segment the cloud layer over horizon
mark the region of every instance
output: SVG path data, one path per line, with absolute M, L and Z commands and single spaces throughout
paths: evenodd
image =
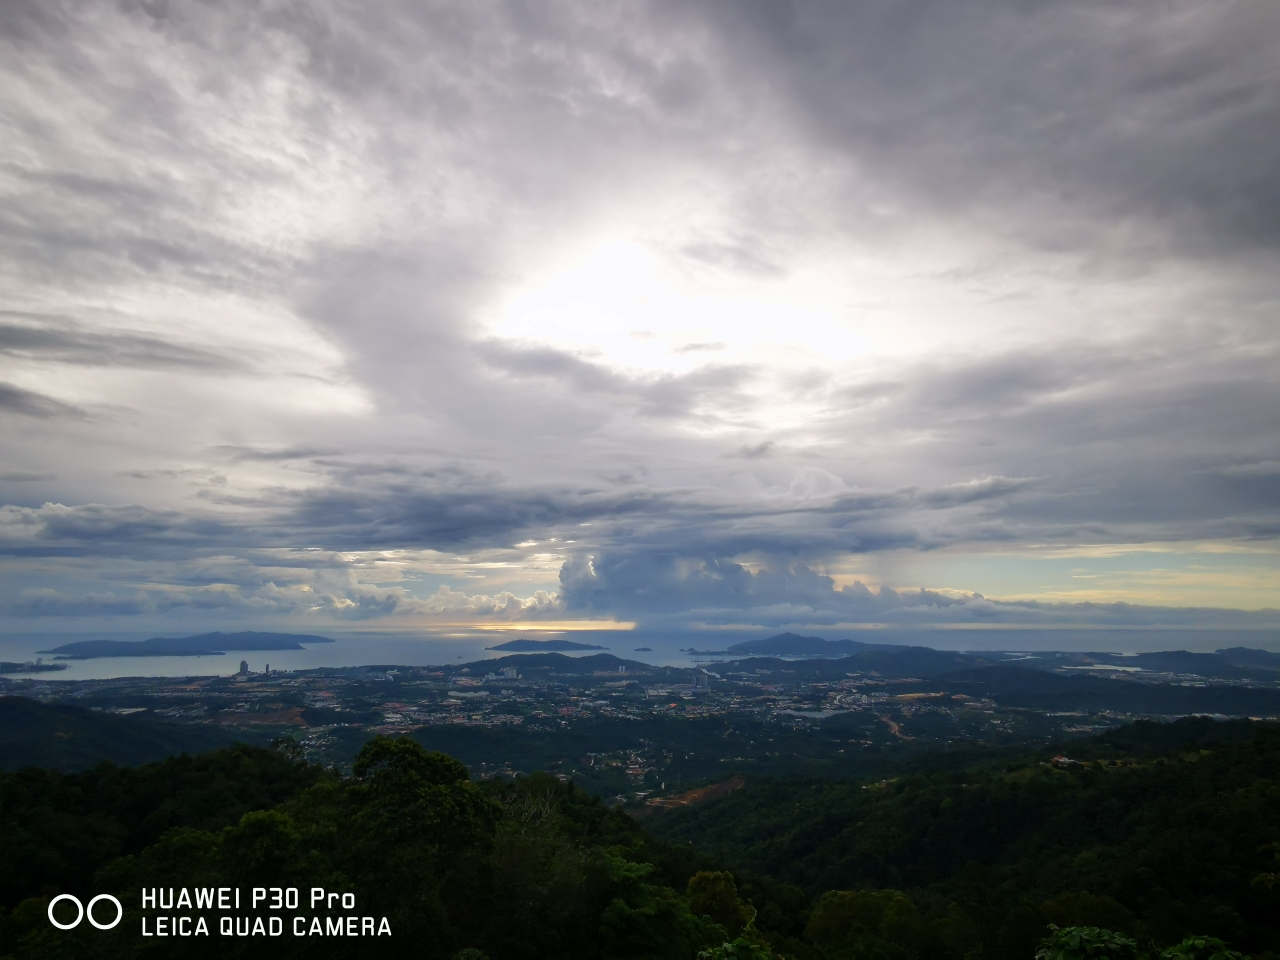
M 0 623 L 308 624 L 357 620 L 418 625 L 620 620 L 658 629 L 936 623 L 1280 626 L 1280 57 L 1280 7 L 1266 1 L 1105 3 L 875 2 L 391 3 L 140 0 L 115 4 L 13 2 L 0 9 L 0 291 Z

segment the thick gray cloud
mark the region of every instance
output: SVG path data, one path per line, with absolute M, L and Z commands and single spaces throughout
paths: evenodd
M 0 11 L 0 195 L 0 554 L 15 564 L 0 615 L 225 617 L 618 617 L 656 624 L 904 622 L 1183 622 L 1167 609 L 992 602 L 1002 583 L 963 582 L 964 593 L 859 588 L 824 574 L 852 558 L 965 549 L 1205 544 L 1204 552 L 1273 557 L 1280 533 L 1279 410 L 1280 9 L 1265 0 L 1112 3 L 880 2 L 514 3 L 170 2 L 8 3 Z M 1263 561 L 1242 604 L 1277 607 L 1275 563 Z
M 1049 243 L 1079 241 L 1078 230 L 1102 235 L 1129 220 L 1148 221 L 1168 231 L 1163 240 L 1200 248 L 1275 248 L 1278 242 L 1280 145 L 1271 134 L 1280 124 L 1280 73 L 1274 56 L 1280 13 L 1272 4 L 1237 1 L 1208 8 L 1196 3 L 1076 4 L 977 2 L 744 3 L 710 0 L 693 8 L 708 16 L 736 64 L 752 64 L 804 117 L 808 131 L 873 167 L 877 175 L 905 182 L 916 201 L 955 210 L 1006 205 L 1054 215 L 1048 222 L 1033 214 L 1017 225 Z M 1109 245 L 1098 252 L 1108 256 L 1125 253 Z
M 884 586 L 874 592 L 859 581 L 838 588 L 834 581 L 802 564 L 750 572 L 739 564 L 712 559 L 702 560 L 679 556 L 613 552 L 598 557 L 574 559 L 562 568 L 560 599 L 569 609 L 641 618 L 650 625 L 709 626 L 753 624 L 779 628 L 797 625 L 830 626 L 845 624 L 949 625 L 1131 627 L 1135 626 L 1274 627 L 1275 611 L 1249 612 L 1234 610 L 1136 606 L 1131 604 L 1059 603 L 991 601 L 979 594 L 955 596 L 928 590 L 898 591 Z
M 155 337 L 124 332 L 103 332 L 62 320 L 30 315 L 18 315 L 20 322 L 0 323 L 0 353 L 15 359 L 96 366 L 119 366 L 143 368 L 186 367 L 217 371 L 233 369 L 238 365 L 232 359 L 195 347 L 187 346 Z
M 44 418 L 76 416 L 81 413 L 73 406 L 31 390 L 5 383 L 0 383 L 0 409 L 7 413 L 36 418 Z

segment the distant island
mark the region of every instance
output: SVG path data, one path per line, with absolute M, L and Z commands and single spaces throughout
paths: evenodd
M 0 661 L 0 674 L 29 673 L 34 673 L 66 670 L 66 664 L 46 664 L 38 662 L 16 662 Z
M 885 649 L 887 645 L 865 643 L 848 639 L 831 641 L 818 637 L 807 637 L 788 632 L 766 638 L 746 641 L 730 645 L 727 650 L 699 650 L 691 647 L 681 652 L 696 656 L 746 655 L 751 656 L 786 656 L 838 658 L 870 650 Z
M 230 634 L 215 632 L 186 638 L 153 638 L 141 641 L 90 640 L 70 643 L 38 653 L 54 654 L 57 658 L 78 660 L 109 657 L 201 656 L 222 655 L 229 651 L 302 650 L 302 644 L 333 643 L 333 639 L 321 636 L 254 632 L 242 632 Z
M 518 639 L 501 644 L 485 648 L 489 650 L 518 652 L 539 652 L 577 650 L 602 650 L 607 648 L 598 645 L 584 644 L 572 641 L 561 639 L 541 640 Z

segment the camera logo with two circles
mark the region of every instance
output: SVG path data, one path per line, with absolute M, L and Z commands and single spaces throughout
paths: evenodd
M 86 918 L 93 927 L 102 930 L 110 930 L 119 924 L 123 916 L 123 907 L 118 899 L 108 894 L 100 894 L 92 898 L 86 908 L 76 896 L 69 894 L 60 894 L 50 901 L 48 909 L 48 918 L 55 927 L 62 930 L 69 930 L 75 928 Z M 54 917 L 54 907 L 63 900 L 71 901 L 75 906 L 77 913 L 75 920 L 69 923 L 63 923 Z M 115 919 L 108 923 L 99 922 L 94 915 L 94 907 L 101 901 L 108 901 L 115 906 Z

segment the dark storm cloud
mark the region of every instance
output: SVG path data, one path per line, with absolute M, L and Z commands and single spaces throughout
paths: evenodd
M 902 489 L 810 498 L 780 495 L 744 503 L 713 488 L 656 489 L 633 484 L 618 488 L 517 485 L 493 476 L 447 472 L 428 477 L 395 471 L 388 476 L 362 471 L 360 484 L 341 483 L 274 501 L 272 526 L 327 549 L 508 547 L 522 539 L 554 536 L 602 546 L 624 542 L 645 555 L 698 558 L 710 555 L 727 558 L 751 552 L 780 557 L 919 546 L 939 546 L 961 538 L 1008 539 L 1012 535 L 990 526 L 1013 498 L 1031 486 L 1030 481 L 991 477 L 936 489 Z
M 586 542 L 627 541 L 644 550 L 694 557 L 711 553 L 730 556 L 749 551 L 792 557 L 808 550 L 879 549 L 920 544 L 922 533 L 908 517 L 928 527 L 925 516 L 947 517 L 957 532 L 934 538 L 934 546 L 961 535 L 965 520 L 948 512 L 976 504 L 993 511 L 1027 484 L 996 477 L 936 490 L 909 489 L 805 500 L 785 497 L 745 504 L 712 488 L 654 489 L 638 486 L 615 488 L 520 485 L 457 469 L 419 473 L 361 468 L 333 471 L 334 482 L 308 491 L 273 491 L 251 501 L 257 515 L 243 520 L 137 506 L 47 504 L 39 508 L 6 507 L 0 519 L 0 551 L 26 555 L 70 555 L 136 551 L 149 557 L 159 548 L 305 546 L 336 550 L 402 548 L 507 547 L 532 535 L 572 536 Z M 237 505 L 237 498 L 208 494 L 208 503 Z
M 514 488 L 424 490 L 405 487 L 319 491 L 305 495 L 289 516 L 290 522 L 322 544 L 336 548 L 412 546 L 446 550 L 465 545 L 509 545 L 531 531 L 554 529 L 560 525 L 579 523 L 608 514 L 643 511 L 646 497 L 609 498 L 589 491 L 542 491 Z
M 574 558 L 561 570 L 561 599 L 568 611 L 638 618 L 651 625 L 717 625 L 751 623 L 778 628 L 799 624 L 881 623 L 974 625 L 1001 624 L 1109 626 L 1161 625 L 1267 626 L 1276 624 L 1280 611 L 1241 611 L 1141 606 L 1123 603 L 1057 603 L 991 601 L 978 594 L 955 596 L 928 590 L 899 591 L 884 586 L 875 592 L 858 582 L 838 588 L 833 579 L 800 564 L 751 571 L 732 561 L 639 553 L 623 549 L 596 556 Z

